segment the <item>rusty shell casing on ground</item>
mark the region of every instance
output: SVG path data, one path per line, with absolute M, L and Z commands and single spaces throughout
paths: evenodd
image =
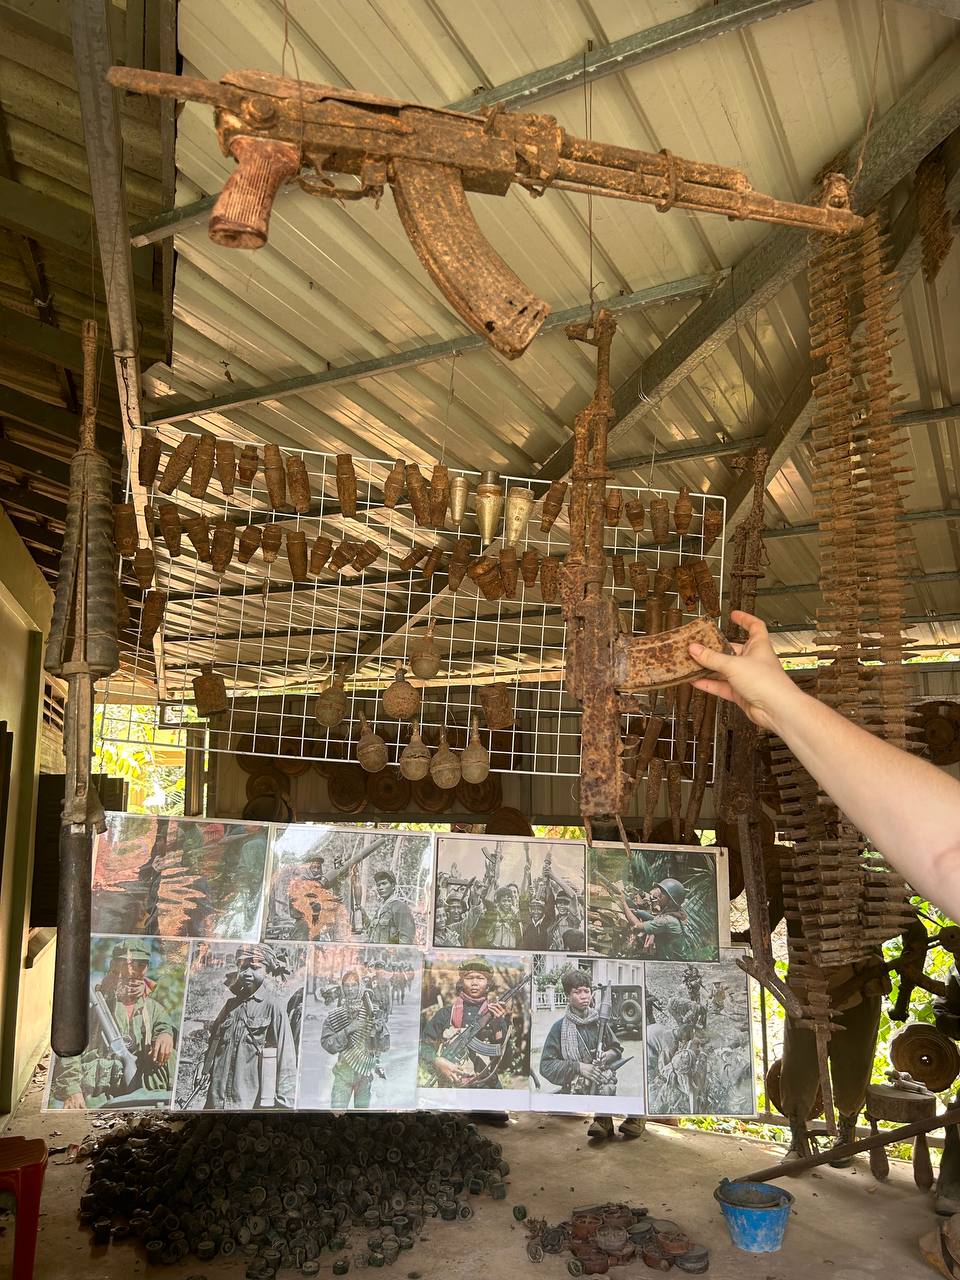
M 666 543 L 670 537 L 670 510 L 668 501 L 665 497 L 659 496 L 652 499 L 649 504 L 649 515 L 652 534 L 655 542 L 659 545 Z
M 514 725 L 515 715 L 511 687 L 503 683 L 488 684 L 477 689 L 477 696 L 482 708 L 487 726 L 491 731 L 508 729 Z
M 548 556 L 541 559 L 540 566 L 540 594 L 544 603 L 552 603 L 556 601 L 559 587 L 560 569 L 560 563 L 556 558 Z
M 238 552 L 238 561 L 242 564 L 248 564 L 255 552 L 261 547 L 262 533 L 261 525 L 248 525 L 240 533 Z
M 292 505 L 297 513 L 302 515 L 309 513 L 312 497 L 310 482 L 305 462 L 301 455 L 290 455 L 287 460 L 287 488 Z
M 152 585 L 156 567 L 154 553 L 152 547 L 141 547 L 136 552 L 133 558 L 133 573 L 141 589 L 145 591 Z
M 287 505 L 286 482 L 286 474 L 283 457 L 279 446 L 273 443 L 266 443 L 264 447 L 263 462 L 265 481 L 269 504 L 273 510 L 283 510 Z
M 339 571 L 352 561 L 359 550 L 359 544 L 345 537 L 333 550 L 329 564 L 330 568 Z
M 305 582 L 307 578 L 307 562 L 308 558 L 305 532 L 298 529 L 287 529 L 285 533 L 286 551 L 291 575 L 293 582 Z
M 644 796 L 643 841 L 649 840 L 655 817 L 664 776 L 664 762 L 659 756 L 654 755 L 648 764 Z
M 449 475 L 448 468 L 438 461 L 433 467 L 430 480 L 429 489 L 430 521 L 435 528 L 442 530 L 445 526 L 449 497 Z
M 211 559 L 209 522 L 203 514 L 184 518 L 182 524 L 184 531 L 195 550 L 198 558 L 202 562 L 210 563 Z
M 216 444 L 216 469 L 222 492 L 225 496 L 231 496 L 234 492 L 236 477 L 236 447 L 232 440 L 217 439 Z
M 351 454 L 336 455 L 336 484 L 341 513 L 345 518 L 355 518 L 357 511 L 358 485 L 353 459 Z
M 470 549 L 471 540 L 465 537 L 457 538 L 448 566 L 448 586 L 451 592 L 456 592 L 459 588 L 463 579 L 471 564 L 472 558 Z
M 682 829 L 682 820 L 681 801 L 682 797 L 681 778 L 681 765 L 675 761 L 667 762 L 666 771 L 666 776 L 672 835 L 674 842 L 680 842 Z
M 499 567 L 505 595 L 512 598 L 516 592 L 519 574 L 519 562 L 515 546 L 503 546 L 499 553 Z
M 229 521 L 221 520 L 214 523 L 213 530 L 211 552 L 212 567 L 215 573 L 223 574 L 229 566 L 233 556 L 237 531 L 237 526 Z
M 509 489 L 506 497 L 503 521 L 502 546 L 516 546 L 525 536 L 535 500 L 533 490 L 524 487 L 514 486 Z
M 501 598 L 505 592 L 499 568 L 499 561 L 490 556 L 483 556 L 470 567 L 468 574 L 476 583 L 486 600 L 496 600 Z
M 195 453 L 200 441 L 200 436 L 188 434 L 182 437 L 167 460 L 158 488 L 161 493 L 170 494 L 174 491 L 183 479 L 191 465 Z
M 468 478 L 462 475 L 458 475 L 451 478 L 449 484 L 449 511 L 451 523 L 456 527 L 460 526 L 465 516 L 470 487 Z
M 366 539 L 360 547 L 352 562 L 352 567 L 360 572 L 371 566 L 379 557 L 382 553 L 381 547 L 371 539 Z
M 283 529 L 281 525 L 276 523 L 264 525 L 262 530 L 261 545 L 262 557 L 265 563 L 270 564 L 276 561 L 282 543 Z
M 548 533 L 556 521 L 562 509 L 568 488 L 568 482 L 564 480 L 553 480 L 542 500 L 540 527 L 540 533 Z
M 692 521 L 693 507 L 687 487 L 682 486 L 674 504 L 673 515 L 673 522 L 676 533 L 681 536 L 685 535 L 689 530 Z
M 520 565 L 521 577 L 526 587 L 531 588 L 536 584 L 540 565 L 540 552 L 535 548 L 527 548 L 522 555 Z
M 475 496 L 475 511 L 482 545 L 486 545 L 496 537 L 504 504 L 504 494 L 498 473 L 494 471 L 486 471 L 481 474 L 481 479 L 477 486 Z
M 190 489 L 191 496 L 202 500 L 206 495 L 210 480 L 212 478 L 215 462 L 215 439 L 209 435 L 204 435 L 200 438 L 192 459 Z
M 704 513 L 702 527 L 702 551 L 704 555 L 709 551 L 722 531 L 724 523 L 723 510 L 720 506 L 709 506 Z
M 158 433 L 154 431 L 145 431 L 141 430 L 139 434 L 138 473 L 139 484 L 149 490 L 155 481 L 158 472 L 162 451 Z
M 423 564 L 421 570 L 422 575 L 429 580 L 432 579 L 440 567 L 443 556 L 443 551 L 441 547 L 435 546 L 430 552 Z
M 409 572 L 413 570 L 417 564 L 425 558 L 429 553 L 429 548 L 417 544 L 413 544 L 410 550 L 398 563 L 398 570 L 401 572 Z
M 640 534 L 644 530 L 645 516 L 645 510 L 643 502 L 638 499 L 632 499 L 625 504 L 625 513 L 628 521 L 633 531 Z
M 622 513 L 623 501 L 622 491 L 618 488 L 613 488 L 607 491 L 605 498 L 605 523 L 612 528 L 619 525 Z
M 313 543 L 310 551 L 309 572 L 314 575 L 319 575 L 327 565 L 333 549 L 333 540 L 326 535 L 318 534 Z
M 639 559 L 629 564 L 629 572 L 631 584 L 637 597 L 645 599 L 648 594 L 650 586 L 650 570 L 646 563 Z
M 698 559 L 691 565 L 695 586 L 699 599 L 704 611 L 711 617 L 718 617 L 720 613 L 720 600 L 717 584 L 709 567 L 703 559 Z
M 260 466 L 260 458 L 256 444 L 249 443 L 244 445 L 237 463 L 237 474 L 239 482 L 246 486 L 251 485 L 255 479 Z
M 141 613 L 141 641 L 145 644 L 150 644 L 162 624 L 167 597 L 167 592 L 155 589 L 146 592 Z
M 425 527 L 430 525 L 430 511 L 429 490 L 426 481 L 417 464 L 409 463 L 406 467 L 406 484 L 409 501 L 414 514 L 416 524 Z
M 624 556 L 619 553 L 615 553 L 612 557 L 613 580 L 615 586 L 624 586 L 626 582 L 626 572 Z
M 158 507 L 157 516 L 160 532 L 169 554 L 173 558 L 179 556 L 181 550 L 182 526 L 178 509 L 175 505 L 168 503 L 160 503 Z
M 125 559 L 133 557 L 138 549 L 139 545 L 139 535 L 135 508 L 133 503 L 121 503 L 114 506 L 114 540 L 120 556 Z
M 384 506 L 389 509 L 393 509 L 405 491 L 405 463 L 403 459 L 397 459 L 384 481 L 383 494 Z
M 219 673 L 214 672 L 212 664 L 203 662 L 200 668 L 200 672 L 192 681 L 197 714 L 204 718 L 227 711 L 228 702 L 224 679 Z
M 684 609 L 688 612 L 693 612 L 697 610 L 698 597 L 697 586 L 692 567 L 688 564 L 675 566 L 675 588 L 683 603 Z

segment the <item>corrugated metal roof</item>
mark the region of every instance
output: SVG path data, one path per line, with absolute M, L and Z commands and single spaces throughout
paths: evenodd
M 159 401 L 171 394 L 197 399 L 451 338 L 464 329 L 428 280 L 389 200 L 341 205 L 296 192 L 277 202 L 268 245 L 254 254 L 222 250 L 197 225 L 178 234 L 173 365 L 153 367 L 147 389 Z M 858 138 L 870 108 L 880 5 L 820 2 L 616 75 L 535 106 L 577 131 L 614 142 L 740 166 L 759 190 L 802 200 L 819 170 Z M 433 462 L 442 450 L 449 464 L 531 474 L 568 438 L 573 416 L 593 391 L 590 356 L 557 332 L 540 338 L 513 364 L 487 350 L 370 377 L 210 417 L 203 424 L 231 435 L 276 440 L 304 448 Z M 496 85 L 540 67 L 702 6 L 658 0 L 560 0 L 546 8 L 533 0 L 497 0 L 480 8 L 444 0 L 329 0 L 321 6 L 289 1 L 290 33 L 301 77 L 437 105 L 461 99 L 476 86 Z M 758 436 L 770 425 L 806 366 L 806 288 L 801 278 L 761 309 L 613 447 L 614 457 L 630 457 L 678 445 Z M 600 298 L 731 266 L 764 237 L 764 226 L 599 200 L 593 201 L 593 279 Z M 471 197 L 478 221 L 491 242 L 530 287 L 559 309 L 586 302 L 590 272 L 587 201 L 579 195 L 551 192 L 536 201 L 516 190 L 504 199 Z M 915 277 L 904 294 L 902 338 L 895 362 L 908 408 L 959 402 L 960 253 L 955 246 L 934 287 Z M 180 0 L 178 39 L 186 73 L 217 79 L 230 68 L 282 69 L 283 8 L 250 0 Z M 876 80 L 877 116 L 899 99 L 956 33 L 952 22 L 918 6 L 887 5 Z M 787 652 L 808 648 L 817 595 L 789 588 L 817 580 L 816 537 L 770 539 L 767 584 L 785 591 L 763 597 L 763 613 L 784 628 L 778 640 Z M 919 511 L 956 506 L 960 425 L 956 421 L 911 429 L 914 473 L 908 504 Z M 219 152 L 209 110 L 187 103 L 180 114 L 177 140 L 178 204 L 217 190 L 233 166 Z M 697 304 L 688 299 L 622 317 L 613 353 L 613 382 L 624 381 Z M 802 444 L 768 487 L 768 524 L 804 524 L 813 520 L 808 447 Z M 727 492 L 735 480 L 730 456 L 661 465 L 622 475 L 623 482 Z M 930 521 L 916 525 L 918 573 L 944 573 L 960 566 L 960 524 Z M 934 616 L 960 612 L 957 581 L 917 582 L 914 613 Z M 958 623 L 934 621 L 913 633 L 929 644 L 957 641 Z

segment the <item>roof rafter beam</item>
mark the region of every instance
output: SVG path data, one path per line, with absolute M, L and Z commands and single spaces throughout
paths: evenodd
M 638 423 L 736 332 L 737 326 L 767 305 L 808 265 L 814 238 L 782 226 L 765 234 L 756 247 L 735 265 L 726 287 L 707 297 L 642 364 L 632 371 L 614 392 L 614 419 L 609 436 L 611 442 Z M 912 174 L 921 160 L 960 126 L 960 39 L 952 41 L 917 80 L 910 89 L 873 127 L 865 143 L 862 170 L 851 200 L 855 209 L 861 212 L 874 208 L 900 180 Z M 549 480 L 567 475 L 573 459 L 572 435 L 544 464 L 536 478 Z M 852 174 L 862 143 L 859 139 L 850 149 L 845 173 Z M 807 200 L 816 201 L 820 192 L 812 192 Z
M 61 406 L 55 405 L 5 386 L 0 386 L 0 420 L 7 418 L 39 429 L 75 445 L 79 442 L 80 416 Z M 120 437 L 115 428 L 99 421 L 97 425 L 98 437 L 111 453 L 120 454 Z
M 934 522 L 960 520 L 960 508 L 944 510 L 940 509 L 912 511 L 908 511 L 898 516 L 897 521 L 913 524 L 931 521 Z M 816 521 L 802 524 L 764 528 L 761 532 L 765 540 L 818 534 L 819 525 Z
M 809 583 L 771 585 L 757 588 L 756 597 L 779 597 L 802 593 L 820 593 L 820 582 L 808 582 Z M 915 588 L 941 583 L 960 581 L 960 571 L 955 570 L 937 571 L 912 575 L 906 584 L 908 588 Z

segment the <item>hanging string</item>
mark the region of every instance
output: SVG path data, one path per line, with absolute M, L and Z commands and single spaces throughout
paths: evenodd
M 885 0 L 881 0 L 876 47 L 872 75 L 870 104 L 867 119 L 855 169 L 850 181 L 851 193 L 859 181 L 863 166 L 866 148 L 871 134 L 872 126 L 877 103 L 877 93 L 879 62 L 885 27 L 885 19 L 886 13 Z
M 281 78 L 286 76 L 286 55 L 289 48 L 293 62 L 297 84 L 298 108 L 299 112 L 298 169 L 302 168 L 303 162 L 304 128 L 304 113 L 303 84 L 296 49 L 289 37 L 289 14 L 287 0 L 283 0 L 283 39 L 281 51 Z
M 453 401 L 454 389 L 454 383 L 457 355 L 455 353 L 451 362 L 451 367 L 447 401 L 440 455 L 439 462 L 444 463 L 450 416 Z

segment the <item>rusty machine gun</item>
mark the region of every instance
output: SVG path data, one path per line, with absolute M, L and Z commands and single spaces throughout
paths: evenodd
M 859 228 L 863 221 L 848 208 L 846 180 L 839 174 L 828 175 L 818 205 L 781 201 L 753 189 L 744 173 L 737 169 L 580 138 L 561 128 L 553 116 L 508 112 L 497 106 L 475 114 L 417 104 L 248 70 L 229 71 L 219 82 L 116 66 L 107 74 L 110 84 L 132 92 L 206 103 L 216 108 L 215 124 L 222 151 L 238 162 L 210 214 L 209 235 L 223 247 L 258 248 L 266 243 L 273 201 L 281 185 L 295 179 L 310 194 L 344 200 L 379 198 L 390 185 L 404 229 L 428 273 L 462 319 L 509 359 L 521 355 L 551 310 L 546 302 L 532 294 L 489 245 L 472 216 L 465 191 L 503 196 L 516 183 L 536 197 L 553 188 L 653 204 L 661 213 L 675 207 L 841 235 Z M 360 185 L 336 185 L 331 173 L 357 178 Z

